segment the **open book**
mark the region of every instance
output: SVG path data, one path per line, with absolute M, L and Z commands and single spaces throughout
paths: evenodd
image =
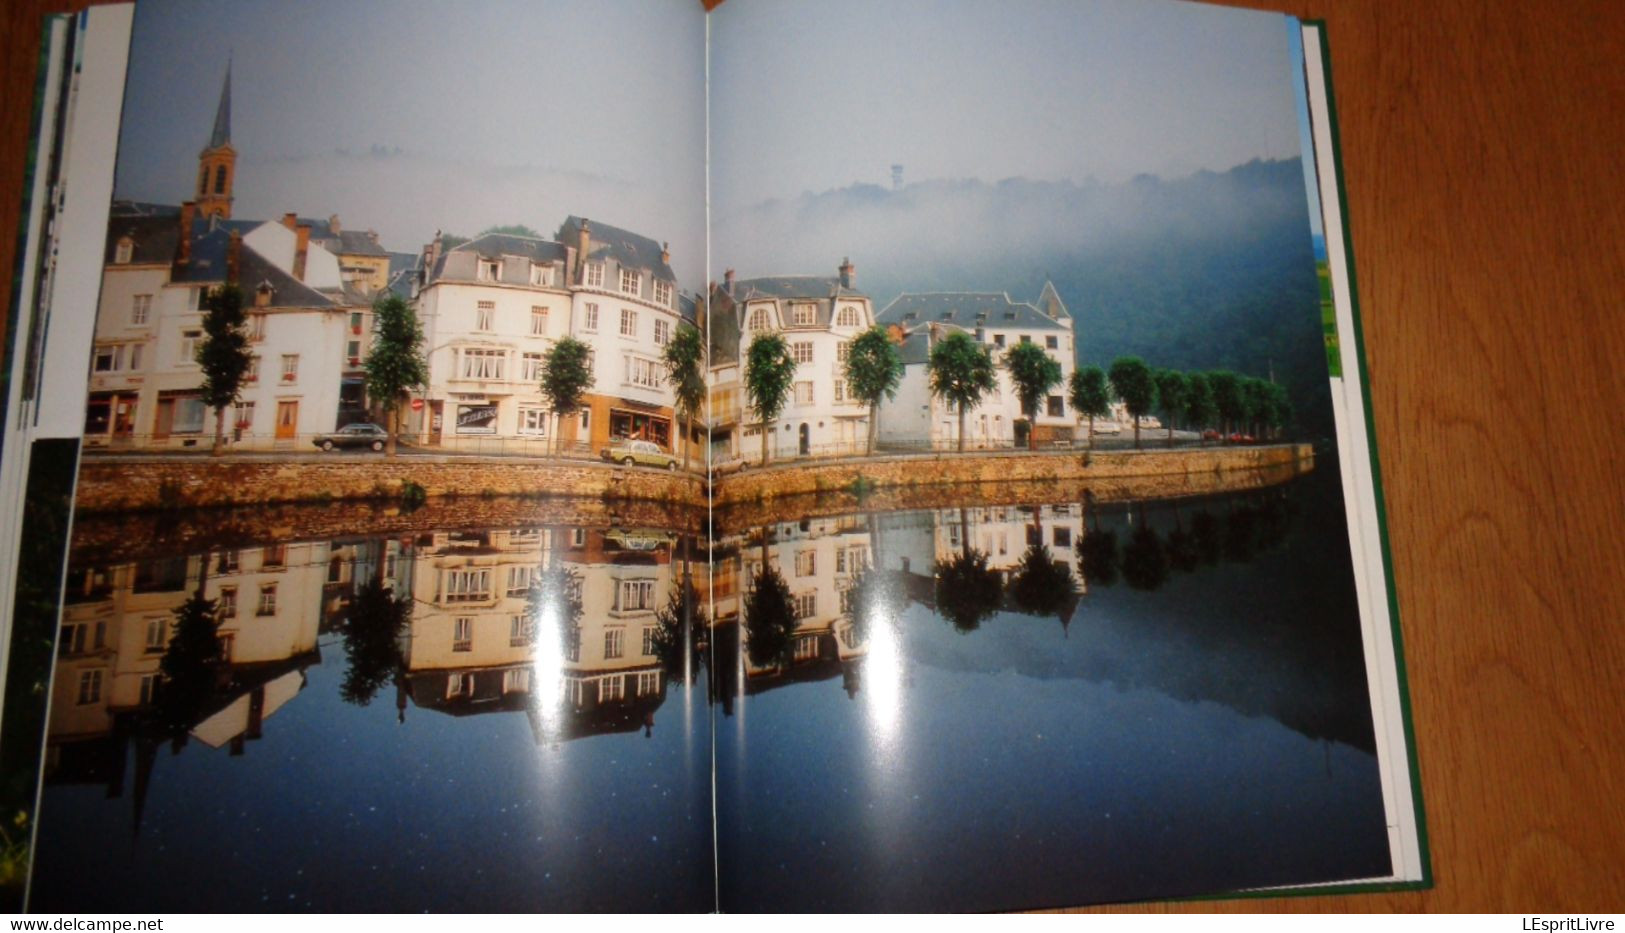
M 6 602 L 4 825 L 7 895 L 43 911 L 977 910 L 1430 883 L 1337 168 L 1325 41 L 1318 26 L 1273 14 L 1161 2 L 954 4 L 734 0 L 707 14 L 697 4 L 181 5 L 145 1 L 47 22 L 18 296 L 9 318 L 1 544 Z

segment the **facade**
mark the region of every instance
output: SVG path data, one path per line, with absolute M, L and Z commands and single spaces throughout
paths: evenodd
M 855 268 L 848 259 L 840 265 L 837 277 L 785 276 L 736 280 L 730 270 L 722 286 L 713 288 L 710 305 L 710 422 L 714 455 L 760 460 L 762 425 L 751 410 L 744 382 L 744 367 L 749 345 L 758 333 L 781 333 L 798 365 L 791 394 L 779 417 L 766 426 L 772 458 L 861 453 L 867 437 L 869 408 L 847 392 L 844 371 L 849 342 L 876 323 L 871 300 L 853 287 Z
M 554 240 L 492 233 L 449 247 L 439 238 L 425 250 L 417 299 L 418 315 L 425 332 L 430 385 L 408 424 L 423 444 L 468 449 L 546 449 L 550 440 L 595 451 L 622 437 L 648 440 L 677 453 L 681 439 L 662 355 L 685 317 L 667 249 L 649 238 L 573 216 L 563 222 Z M 544 355 L 560 338 L 571 335 L 591 348 L 594 382 L 578 415 L 561 420 L 553 415 L 540 385 Z
M 1063 381 L 1053 388 L 1039 409 L 1034 428 L 1039 445 L 1072 442 L 1075 418 L 1065 397 L 1076 359 L 1072 319 L 1052 285 L 1047 282 L 1038 304 L 1014 302 L 1004 293 L 903 293 L 881 312 L 878 320 L 899 336 L 906 371 L 896 398 L 880 406 L 879 443 L 906 446 L 954 447 L 958 446 L 958 410 L 930 393 L 928 363 L 932 346 L 953 331 L 965 332 L 989 348 L 998 367 L 996 389 L 965 415 L 966 449 L 1012 446 L 1016 438 L 1016 422 L 1026 419 L 1001 357 L 1009 347 L 1025 342 L 1041 346 L 1061 367 Z

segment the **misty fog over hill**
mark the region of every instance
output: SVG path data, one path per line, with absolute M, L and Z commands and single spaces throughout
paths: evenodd
M 1052 280 L 1075 318 L 1079 362 L 1106 365 L 1116 355 L 1135 353 L 1154 365 L 1186 369 L 1228 368 L 1263 378 L 1271 372 L 1289 388 L 1301 429 L 1316 434 L 1331 433 L 1314 249 L 1301 161 L 1252 161 L 1221 173 L 1205 172 L 1172 180 L 1145 175 L 1118 184 L 1018 179 L 925 181 L 894 189 L 864 184 L 763 203 L 732 213 L 720 208 L 713 224 L 713 277 L 731 266 L 742 277 L 796 273 L 833 275 L 845 255 L 857 266 L 857 286 L 874 298 L 877 312 L 902 291 L 1005 291 L 1018 300 L 1035 301 L 1046 279 Z

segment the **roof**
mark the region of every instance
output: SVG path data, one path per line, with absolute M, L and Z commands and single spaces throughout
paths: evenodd
M 179 224 L 175 214 L 165 215 L 147 213 L 112 215 L 108 223 L 104 264 L 114 264 L 119 241 L 127 237 L 132 241 L 131 264 L 168 264 L 174 259 L 179 236 Z
M 448 257 L 454 254 L 475 254 L 484 259 L 499 259 L 505 256 L 520 256 L 542 264 L 567 260 L 567 251 L 561 243 L 544 239 L 499 233 L 486 233 L 442 252 L 431 271 L 430 280 L 437 280 L 445 276 Z M 392 257 L 391 267 L 392 275 L 395 270 L 395 263 Z
M 226 71 L 213 128 L 207 149 L 214 149 L 230 145 L 230 102 L 231 80 L 231 65 L 228 59 L 228 66 Z
M 561 225 L 556 235 L 560 242 L 575 246 L 581 225 L 587 224 L 591 245 L 586 258 L 590 260 L 612 259 L 619 264 L 633 269 L 650 270 L 657 279 L 675 282 L 676 277 L 669 265 L 661 256 L 665 251 L 661 244 L 650 238 L 594 220 L 587 220 L 571 214 Z
M 841 286 L 839 278 L 826 276 L 791 275 L 756 278 L 735 281 L 734 294 L 736 300 L 742 302 L 760 298 L 789 299 L 829 299 L 837 297 L 866 298 L 862 292 Z
M 978 328 L 1043 329 L 1064 329 L 1062 325 L 1031 304 L 1013 301 L 1004 293 L 941 292 L 935 293 L 901 294 L 876 316 L 880 324 L 898 324 L 907 327 L 929 322 L 943 322 L 971 330 Z
M 914 364 L 924 364 L 929 362 L 930 343 L 928 333 L 923 330 L 908 334 L 899 346 L 900 357 L 905 365 Z
M 238 283 L 245 293 L 257 291 L 261 286 L 269 286 L 271 290 L 270 307 L 330 308 L 338 305 L 332 298 L 298 281 L 245 243 L 240 243 Z M 221 224 L 192 237 L 189 262 L 172 270 L 171 281 L 182 283 L 222 283 L 225 279 L 230 237 L 230 225 Z
M 312 241 L 324 241 L 331 252 L 344 255 L 359 255 L 385 257 L 391 255 L 379 245 L 374 234 L 370 231 L 356 230 L 343 230 L 335 236 L 329 231 L 324 236 L 317 236 L 313 226 Z

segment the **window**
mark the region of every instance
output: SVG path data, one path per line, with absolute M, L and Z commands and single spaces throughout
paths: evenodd
M 598 330 L 599 310 L 597 303 L 586 303 L 584 307 L 582 327 L 584 331 L 595 332 Z
M 281 359 L 281 382 L 286 383 L 294 383 L 297 379 L 299 358 L 298 354 L 282 354 Z
M 749 317 L 748 331 L 757 332 L 768 329 L 769 325 L 769 320 L 767 308 L 760 308 L 753 309 Z
M 477 278 L 481 281 L 496 281 L 500 279 L 500 262 L 495 260 L 486 260 L 482 259 L 477 261 Z
M 346 356 L 352 366 L 360 364 L 360 341 L 356 340 L 351 340 L 347 342 Z
M 261 584 L 259 591 L 259 597 L 256 609 L 256 617 L 262 617 L 275 616 L 277 609 L 277 583 Z
M 446 695 L 448 699 L 472 696 L 475 690 L 475 675 L 471 673 L 453 673 L 448 676 Z
M 792 306 L 792 321 L 794 326 L 804 326 L 813 325 L 816 320 L 816 305 L 809 303 L 797 303 Z
M 837 322 L 838 326 L 846 326 L 855 327 L 860 325 L 861 320 L 859 312 L 857 308 L 852 306 L 844 306 L 840 311 Z
M 129 353 L 128 358 L 128 370 L 132 371 L 138 371 L 142 368 L 143 344 L 132 344 L 128 346 Z
M 586 435 L 590 428 L 590 422 L 591 410 L 588 408 L 583 408 L 580 413 L 579 427 L 579 431 L 582 435 Z M 590 356 L 589 358 L 589 368 L 593 368 Z
M 462 363 L 460 371 L 462 378 L 481 380 L 502 380 L 504 376 L 506 352 L 498 349 L 488 349 L 468 348 L 461 351 Z
M 641 697 L 657 694 L 660 689 L 660 673 L 656 671 L 645 671 L 637 674 L 637 695 Z
M 527 693 L 530 689 L 530 672 L 528 668 L 517 668 L 505 671 L 503 675 L 502 689 L 504 694 L 515 693 Z
M 510 647 L 524 647 L 533 643 L 534 626 L 528 623 L 524 615 L 512 615 L 510 619 L 510 637 L 509 641 Z
M 1050 335 L 1045 338 L 1046 349 L 1059 349 L 1059 338 L 1055 335 Z
M 1047 397 L 1046 415 L 1054 417 L 1060 417 L 1064 415 L 1064 403 L 1062 397 L 1058 395 L 1052 395 Z
M 245 383 L 251 384 L 257 382 L 259 378 L 260 358 L 258 355 L 250 355 L 249 362 L 244 377 Z
M 564 655 L 565 660 L 572 663 L 580 662 L 581 638 L 581 631 L 579 626 L 570 626 L 565 634 Z
M 472 650 L 472 627 L 473 621 L 471 617 L 458 617 L 454 619 L 453 632 L 453 640 L 452 651 L 457 652 L 468 652 Z
M 149 319 L 152 300 L 152 294 L 138 294 L 133 296 L 130 323 L 134 325 L 145 325 Z
M 817 635 L 803 635 L 796 639 L 793 650 L 793 659 L 797 661 L 811 660 L 817 657 L 818 652 Z
M 797 619 L 805 619 L 810 618 L 816 614 L 817 591 L 810 591 L 805 593 L 798 594 L 793 597 L 794 612 Z
M 225 193 L 226 173 L 226 167 L 222 165 L 216 168 L 214 188 L 214 194 L 219 195 Z
M 221 587 L 218 599 L 217 607 L 219 618 L 235 618 L 237 614 L 237 588 L 233 586 Z
M 1019 339 L 1021 344 L 1028 344 L 1032 343 L 1030 335 L 1021 335 Z
M 121 367 L 123 346 L 116 344 L 109 344 L 96 346 L 93 356 L 93 372 L 117 372 Z
M 659 388 L 662 383 L 662 364 L 651 360 L 628 356 L 626 360 L 626 382 L 633 385 L 651 388 Z
M 654 655 L 657 647 L 656 640 L 657 628 L 653 626 L 645 626 L 642 630 L 642 640 L 641 653 L 645 656 L 650 656 Z
M 615 609 L 619 611 L 636 611 L 653 610 L 654 606 L 654 582 L 649 580 L 628 580 L 621 581 L 618 588 Z
M 80 671 L 77 699 L 78 705 L 90 705 L 100 701 L 104 673 L 102 669 Z
M 807 405 L 814 403 L 814 383 L 810 381 L 795 382 L 795 403 L 802 405 Z
M 673 291 L 671 283 L 656 279 L 653 286 L 655 303 L 665 307 L 672 307 L 672 293 Z
M 197 352 L 201 344 L 203 335 L 202 330 L 183 330 L 182 334 L 181 349 L 181 361 L 183 365 L 196 363 Z
M 546 335 L 548 330 L 548 308 L 540 306 L 531 306 L 531 321 L 530 334 L 537 336 Z
M 481 331 L 492 331 L 494 323 L 494 301 L 478 301 L 476 311 L 476 322 L 475 329 Z
M 611 700 L 619 700 L 624 699 L 624 678 L 620 676 L 613 676 L 599 680 L 599 690 L 598 699 L 600 703 Z
M 834 381 L 834 402 L 841 403 L 846 401 L 845 381 L 838 379 Z
M 805 550 L 796 552 L 795 561 L 795 572 L 798 577 L 809 577 L 816 574 L 816 552 L 812 550 Z
M 584 528 L 571 528 L 570 545 L 574 548 L 581 548 L 585 547 L 587 538 L 586 531 Z
M 1072 543 L 1072 533 L 1070 528 L 1057 526 L 1053 530 L 1053 544 L 1058 547 L 1070 547 Z
M 851 341 L 842 341 L 837 346 L 837 356 L 838 362 L 844 365 L 850 357 L 851 345 Z
M 133 240 L 128 237 L 121 237 L 116 246 L 114 263 L 119 264 L 126 264 L 131 261 L 133 254 Z
M 620 328 L 619 332 L 621 336 L 635 338 L 637 334 L 637 312 L 630 309 L 622 308 L 620 314 Z
M 94 624 L 94 638 L 88 646 L 87 644 L 92 628 L 89 623 L 64 626 L 59 644 L 59 656 L 65 656 L 82 654 L 89 650 L 101 650 L 105 647 L 106 621 L 99 621 Z
M 619 275 L 620 291 L 625 294 L 635 296 L 640 293 L 641 275 L 635 271 L 622 268 Z
M 585 267 L 585 285 L 588 287 L 599 288 L 603 288 L 604 272 L 604 267 L 602 263 L 588 263 Z
M 792 355 L 795 361 L 799 364 L 809 364 L 813 362 L 813 344 L 809 341 L 800 341 L 792 343 Z
M 518 412 L 519 418 L 518 432 L 524 435 L 545 436 L 548 417 L 547 409 L 537 408 L 520 408 Z
M 248 328 L 248 337 L 250 341 L 255 342 L 263 341 L 265 337 L 265 328 L 267 315 L 263 313 L 252 313 L 247 316 Z
M 620 629 L 610 629 L 605 632 L 604 641 L 604 658 L 609 659 L 617 659 L 623 657 L 623 647 L 624 631 Z
M 360 334 L 363 324 L 363 316 L 361 312 L 351 312 L 349 316 L 349 325 L 352 333 Z
M 531 267 L 531 284 L 535 286 L 548 287 L 552 285 L 552 265 L 538 264 L 533 263 Z
M 490 590 L 490 573 L 488 569 L 457 569 L 447 571 L 444 578 L 443 601 L 450 602 L 483 600 L 488 598 Z
M 525 381 L 534 382 L 541 380 L 544 367 L 545 355 L 541 353 L 527 352 L 522 354 L 521 379 Z
M 255 407 L 255 401 L 239 401 L 233 405 L 233 426 L 237 429 L 247 432 L 252 430 Z
M 671 335 L 671 326 L 669 321 L 663 320 L 656 320 L 654 326 L 654 336 L 655 344 L 659 346 L 665 346 L 670 343 Z
M 527 565 L 519 565 L 508 568 L 505 592 L 508 597 L 525 596 L 531 587 L 532 575 L 535 568 Z
M 167 648 L 168 640 L 167 624 L 163 618 L 148 620 L 145 631 L 144 648 L 147 653 L 161 653 Z
M 156 702 L 159 679 L 158 674 L 146 674 L 141 676 L 139 683 L 138 703 L 144 706 Z
M 274 544 L 266 546 L 261 549 L 261 570 L 285 567 L 286 544 Z

